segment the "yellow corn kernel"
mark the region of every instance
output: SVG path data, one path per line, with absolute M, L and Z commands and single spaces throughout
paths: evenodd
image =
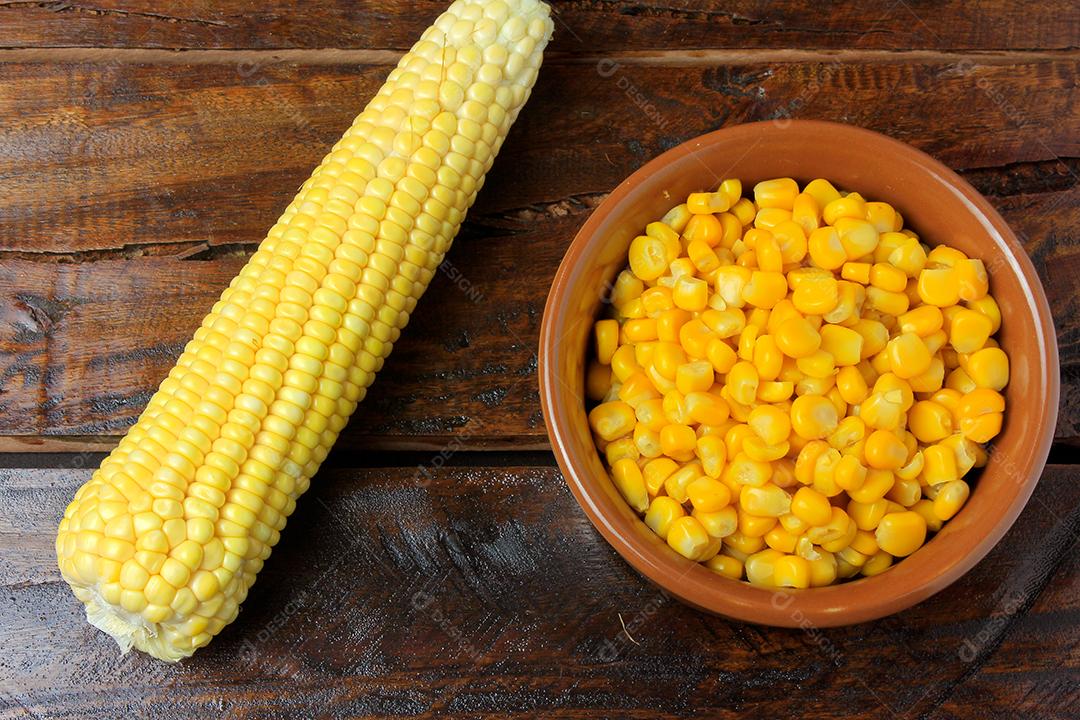
M 666 342 L 657 342 L 650 363 L 660 376 L 672 381 L 676 379 L 678 368 L 687 362 L 687 356 L 680 344 Z
M 621 386 L 618 392 L 618 399 L 635 408 L 646 401 L 660 398 L 661 396 L 646 373 L 638 372 L 628 378 Z
M 864 285 L 870 284 L 871 267 L 870 263 L 852 261 L 843 263 L 841 270 L 841 277 L 846 280 Z
M 811 181 L 804 187 L 803 192 L 813 198 L 819 208 L 823 208 L 831 202 L 840 198 L 841 196 L 834 186 L 827 180 L 819 178 Z
M 897 475 L 894 482 L 893 486 L 886 495 L 887 499 L 897 503 L 906 508 L 912 507 L 922 496 L 921 487 L 919 481 L 915 478 L 904 478 Z
M 594 433 L 604 440 L 611 441 L 632 433 L 636 420 L 634 410 L 629 404 L 619 401 L 612 401 L 596 406 L 589 414 L 589 424 Z
M 664 427 L 660 432 L 660 441 L 662 450 L 664 454 L 677 459 L 692 453 L 696 445 L 696 436 L 693 429 L 685 425 L 671 424 Z
M 830 519 L 824 524 L 811 527 L 806 534 L 809 540 L 816 544 L 831 543 L 849 537 L 853 524 L 846 512 L 842 509 L 834 506 L 830 511 Z
M 833 584 L 836 580 L 838 576 L 838 565 L 834 555 L 826 551 L 816 551 L 817 557 L 808 559 L 810 566 L 810 587 L 822 587 Z
M 834 359 L 835 364 L 840 367 L 853 366 L 859 363 L 862 357 L 863 337 L 855 330 L 837 325 L 826 325 L 820 329 L 821 349 L 830 354 Z
M 707 476 L 715 479 L 721 477 L 726 461 L 726 445 L 721 437 L 714 435 L 706 435 L 698 438 L 695 453 L 701 463 L 703 471 Z
M 713 367 L 708 361 L 695 361 L 681 364 L 677 367 L 675 380 L 677 389 L 685 395 L 696 392 L 702 392 L 709 389 L 712 385 L 714 380 L 714 372 Z
M 750 584 L 761 587 L 776 587 L 774 577 L 776 563 L 785 557 L 784 553 L 769 548 L 753 553 L 747 557 L 744 564 L 747 579 Z
M 687 248 L 687 255 L 696 268 L 703 273 L 708 273 L 720 267 L 721 261 L 716 253 L 704 240 L 695 240 L 688 243 Z
M 794 386 L 792 382 L 786 381 L 761 381 L 758 386 L 757 401 L 764 403 L 780 403 L 790 398 L 794 391 Z
M 847 506 L 847 512 L 859 530 L 868 531 L 875 530 L 881 520 L 885 516 L 888 504 L 885 499 L 880 498 L 869 502 L 858 502 L 852 499 Z
M 784 223 L 791 222 L 792 214 L 790 210 L 779 208 L 760 208 L 757 212 L 754 218 L 754 229 L 759 230 L 771 230 Z M 744 235 L 744 240 L 746 239 L 746 235 Z
M 747 268 L 735 265 L 721 267 L 717 272 L 715 283 L 716 291 L 728 308 L 742 308 L 746 303 L 743 294 L 751 279 L 753 271 Z
M 685 203 L 673 207 L 661 218 L 661 222 L 671 228 L 676 232 L 682 232 L 691 218 L 691 214 Z
M 616 487 L 629 506 L 638 512 L 645 512 L 649 506 L 649 499 L 641 470 L 634 459 L 624 458 L 614 463 L 611 467 L 611 476 Z
M 726 193 L 718 192 L 698 192 L 689 194 L 686 203 L 687 209 L 694 214 L 708 214 L 724 212 L 730 208 L 731 204 L 730 200 Z
M 832 508 L 826 496 L 809 487 L 802 487 L 796 491 L 791 501 L 791 513 L 811 526 L 822 526 L 827 524 L 832 517 Z
M 737 580 L 741 579 L 743 574 L 743 563 L 739 560 L 728 555 L 718 554 L 704 564 L 706 567 L 716 573 L 730 579 Z
M 591 362 L 588 368 L 586 376 L 586 394 L 589 399 L 596 401 L 602 400 L 607 394 L 611 388 L 612 384 L 612 373 L 610 367 L 595 362 Z
M 839 419 L 836 407 L 826 398 L 816 395 L 805 395 L 795 399 L 790 410 L 792 429 L 801 437 L 808 440 L 812 440 L 824 438 L 834 431 L 838 424 Z
M 888 328 L 881 322 L 870 319 L 860 319 L 851 325 L 851 329 L 857 332 L 863 339 L 862 358 L 867 358 L 875 355 L 886 348 L 889 338 Z
M 875 538 L 879 547 L 886 552 L 895 557 L 906 557 L 922 546 L 925 541 L 927 529 L 926 522 L 920 514 L 912 511 L 889 513 L 883 517 L 875 531 Z
M 899 330 L 904 333 L 912 333 L 920 337 L 925 338 L 941 330 L 943 323 L 943 317 L 940 308 L 932 305 L 921 305 L 897 317 Z
M 949 331 L 949 341 L 952 347 L 959 353 L 973 353 L 985 346 L 992 330 L 992 322 L 988 317 L 976 311 L 965 308 L 960 308 L 951 316 Z
M 744 302 L 755 307 L 770 309 L 787 295 L 787 280 L 781 272 L 769 272 L 756 270 L 751 273 L 749 281 L 742 290 L 741 297 Z
M 991 334 L 995 334 L 1000 329 L 1002 317 L 1000 309 L 993 297 L 989 295 L 986 295 L 977 299 L 967 301 L 967 307 L 978 312 L 990 318 L 991 322 Z
M 753 221 L 756 214 L 756 208 L 753 202 L 747 198 L 741 198 L 730 208 L 730 214 L 736 218 L 741 226 L 749 226 Z
M 875 263 L 872 267 L 870 273 L 870 284 L 873 286 L 889 292 L 904 292 L 907 286 L 907 275 L 900 269 L 888 263 Z
M 963 367 L 956 367 L 945 377 L 945 386 L 947 389 L 954 390 L 962 394 L 967 394 L 978 387 Z
M 833 310 L 839 301 L 839 293 L 837 280 L 830 275 L 807 277 L 794 288 L 791 301 L 798 311 L 807 315 L 823 315 Z
M 1008 384 L 1009 374 L 1009 359 L 1005 352 L 997 347 L 986 347 L 967 356 L 966 363 L 961 355 L 961 365 L 977 388 L 988 388 L 999 392 Z
M 714 511 L 708 512 L 695 508 L 693 515 L 701 524 L 712 538 L 727 538 L 738 531 L 738 516 L 736 508 L 731 504 Z
M 833 481 L 838 488 L 849 493 L 859 490 L 864 485 L 869 472 L 856 455 L 848 454 L 840 458 L 835 467 Z
M 801 589 L 810 587 L 811 571 L 809 562 L 803 558 L 793 555 L 786 555 L 775 560 L 773 567 L 773 573 L 772 586 L 779 587 L 797 588 Z
M 955 433 L 951 436 L 942 440 L 939 444 L 952 450 L 956 461 L 957 473 L 959 477 L 965 476 L 978 461 L 978 445 L 959 433 Z
M 707 425 L 720 425 L 728 419 L 730 411 L 723 399 L 713 393 L 690 391 L 685 394 L 686 412 L 691 422 Z M 710 377 L 712 372 L 711 365 L 706 364 L 709 368 Z
M 841 367 L 836 377 L 836 387 L 845 402 L 852 405 L 859 404 L 865 400 L 869 392 L 866 381 L 861 372 L 854 366 Z M 861 346 L 863 336 L 859 336 Z
M 774 338 L 766 334 L 757 338 L 754 344 L 753 355 L 753 363 L 758 372 L 760 380 L 769 381 L 775 380 L 778 376 L 782 367 L 783 355 Z
M 834 199 L 823 206 L 823 215 L 825 222 L 834 226 L 840 218 L 845 218 L 862 220 L 866 215 L 866 202 L 858 193 L 851 193 L 845 196 Z
M 879 551 L 866 559 L 860 570 L 861 574 L 867 577 L 872 577 L 880 574 L 886 570 L 892 565 L 894 558 L 888 553 L 884 551 Z
M 707 305 L 709 287 L 707 282 L 699 278 L 682 276 L 675 283 L 672 293 L 673 302 L 677 307 L 688 311 L 697 312 L 704 310 Z
M 841 243 L 849 260 L 855 260 L 873 253 L 879 242 L 880 235 L 873 225 L 864 220 L 852 217 L 840 217 L 833 223 L 840 235 Z
M 866 290 L 866 302 L 869 307 L 885 315 L 898 316 L 906 312 L 911 304 L 907 295 L 902 292 L 891 292 L 872 286 Z
M 923 449 L 924 462 L 923 477 L 926 483 L 930 485 L 941 485 L 956 480 L 960 477 L 956 455 L 953 449 L 946 445 L 938 443 Z
M 873 555 L 879 551 L 876 539 L 872 532 L 857 529 L 857 530 L 850 544 L 852 549 L 868 557 Z
M 754 461 L 740 452 L 733 457 L 724 470 L 722 480 L 729 484 L 742 485 L 756 487 L 761 487 L 768 482 L 772 474 L 772 469 L 768 462 Z
M 901 408 L 905 413 L 910 409 L 914 402 L 914 395 L 909 382 L 899 377 L 893 373 L 884 373 L 878 377 L 874 383 L 873 390 L 874 393 L 888 393 L 892 391 L 900 391 L 900 396 Z
M 916 334 L 912 332 L 903 332 L 888 343 L 887 350 L 892 372 L 899 377 L 906 379 L 925 373 L 930 367 L 932 356 L 922 339 Z
M 610 365 L 613 355 L 618 347 L 619 331 L 618 321 L 611 319 L 597 321 L 594 327 L 594 332 L 596 340 L 597 358 L 602 365 Z
M 959 430 L 968 439 L 978 443 L 986 443 L 1001 431 L 1005 403 L 1004 398 L 997 392 L 988 388 L 977 388 L 961 398 L 957 406 L 957 413 L 959 420 Z
M 631 442 L 639 455 L 648 458 L 654 458 L 659 457 L 662 453 L 662 448 L 660 440 L 659 432 L 652 430 L 642 423 L 639 422 L 635 427 Z M 621 439 L 609 444 L 607 450 L 611 450 L 613 446 L 616 446 L 627 441 L 627 439 Z
M 662 398 L 652 398 L 641 403 L 635 407 L 635 416 L 639 424 L 644 426 L 650 430 L 657 432 L 670 422 L 666 417 L 664 411 Z
M 797 359 L 796 364 L 797 368 L 805 375 L 812 378 L 832 378 L 835 374 L 835 360 L 831 354 L 821 349 L 819 349 L 810 355 Z
M 908 454 L 907 449 L 903 443 L 894 433 L 880 430 L 876 430 L 867 437 L 864 451 L 866 464 L 870 467 L 877 469 L 895 470 L 902 467 L 906 463 Z
M 755 408 L 751 411 L 748 424 L 761 440 L 770 445 L 776 445 L 786 440 L 791 433 L 791 423 L 789 415 L 776 407 L 771 405 L 763 405 Z
M 917 287 L 919 296 L 923 303 L 940 307 L 945 307 L 956 305 L 959 300 L 959 284 L 957 271 L 951 267 L 938 267 L 934 268 L 926 267 L 919 274 Z
M 989 288 L 988 276 L 983 261 L 979 259 L 965 259 L 957 261 L 954 265 L 957 272 L 958 286 L 958 294 L 961 300 L 968 301 L 978 300 L 986 296 Z
M 828 225 L 814 230 L 808 238 L 808 253 L 812 262 L 818 267 L 828 270 L 835 270 L 842 267 L 849 258 L 841 240 L 840 232 L 835 228 Z
M 804 318 L 800 316 L 782 322 L 776 329 L 775 340 L 777 346 L 785 354 L 794 358 L 806 357 L 817 351 L 821 344 L 822 340 L 821 336 L 811 323 Z
M 670 529 L 676 520 L 685 516 L 685 510 L 679 502 L 667 496 L 657 496 L 650 503 L 644 518 L 646 525 L 662 538 L 666 540 Z
M 629 345 L 618 347 L 612 357 L 610 366 L 612 373 L 619 382 L 623 382 L 629 377 L 635 373 L 641 371 L 641 367 L 637 362 L 635 356 L 635 346 Z
M 897 221 L 897 214 L 893 207 L 887 203 L 881 202 L 867 202 L 865 205 L 866 214 L 865 219 L 872 224 L 879 233 L 891 232 Z
M 952 434 L 953 430 L 953 417 L 949 409 L 931 400 L 916 402 L 911 409 L 908 421 L 909 429 L 919 441 L 927 444 L 934 443 Z
M 778 178 L 778 179 L 763 181 L 756 184 L 753 189 L 754 201 L 758 208 L 780 208 L 789 210 L 793 208 L 795 199 L 799 192 L 797 183 L 792 178 Z
M 912 278 L 918 277 L 919 273 L 925 268 L 927 261 L 927 254 L 918 241 L 914 239 L 906 238 L 890 251 L 887 258 L 889 263 L 903 271 L 907 277 Z M 885 236 L 883 235 L 881 244 L 885 243 Z
M 786 553 L 791 553 L 795 552 L 798 537 L 785 529 L 782 524 L 778 523 L 764 535 L 765 542 L 768 547 Z
M 749 405 L 754 402 L 757 394 L 759 378 L 756 368 L 750 362 L 740 361 L 735 364 L 727 374 L 726 387 L 733 398 L 744 405 Z
M 657 321 L 653 318 L 642 318 L 638 319 L 631 319 L 624 322 L 621 328 L 621 335 L 625 343 L 638 343 L 656 340 L 658 338 L 657 329 Z
M 789 512 L 791 508 L 791 496 L 781 488 L 771 483 L 766 483 L 760 486 L 744 485 L 739 494 L 739 505 L 742 510 L 751 515 L 758 517 L 776 518 Z
M 909 509 L 921 515 L 926 523 L 929 532 L 937 532 L 943 527 L 943 522 L 934 512 L 934 501 L 924 498 L 917 502 Z
M 686 489 L 688 498 L 695 509 L 705 512 L 715 512 L 730 504 L 731 500 L 731 492 L 727 486 L 715 479 L 703 476 L 698 478 L 687 485 Z
M 962 480 L 955 480 L 942 485 L 933 501 L 933 511 L 935 516 L 942 521 L 947 521 L 956 515 L 966 502 L 970 494 L 970 489 L 967 483 Z
M 701 243 L 710 248 L 723 246 L 730 247 L 724 244 L 724 227 L 722 221 L 712 214 L 693 214 L 682 233 L 687 244 Z
M 644 291 L 644 285 L 642 281 L 627 270 L 623 270 L 617 275 L 615 280 L 611 287 L 611 291 L 609 299 L 612 304 L 617 308 L 621 308 L 631 301 L 639 298 Z
M 657 339 L 664 342 L 679 342 L 679 337 L 681 329 L 686 323 L 692 320 L 692 316 L 690 312 L 679 307 L 659 313 L 655 318 Z
M 641 280 L 648 282 L 656 280 L 667 271 L 669 264 L 678 256 L 670 254 L 669 250 L 663 241 L 646 235 L 635 237 L 631 244 L 628 253 L 628 258 L 631 270 Z
M 933 248 L 928 255 L 928 261 L 932 263 L 949 267 L 954 267 L 960 262 L 967 259 L 967 256 L 961 251 L 946 245 L 940 245 Z
M 679 469 L 678 465 L 675 461 L 665 457 L 661 457 L 648 461 L 642 470 L 643 479 L 647 493 L 650 498 L 657 496 L 662 488 L 667 478 Z
M 690 560 L 698 560 L 710 543 L 710 538 L 701 523 L 691 516 L 683 515 L 672 520 L 669 524 L 665 538 L 670 547 L 684 557 Z
M 604 450 L 606 460 L 609 466 L 613 467 L 617 461 L 624 458 L 628 458 L 637 461 L 641 454 L 632 438 L 621 438 L 607 444 Z

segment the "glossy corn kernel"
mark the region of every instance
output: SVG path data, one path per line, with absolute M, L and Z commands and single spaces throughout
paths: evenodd
M 894 433 L 880 430 L 876 430 L 867 437 L 864 451 L 866 463 L 869 467 L 877 469 L 894 470 L 902 467 L 906 462 L 908 454 L 906 447 Z
M 988 388 L 977 388 L 961 398 L 956 408 L 959 421 L 959 430 L 968 439 L 978 443 L 988 442 L 1000 432 L 1002 426 L 1005 403 L 1004 398 L 997 392 Z
M 962 366 L 976 387 L 1000 391 L 1008 384 L 1009 376 L 1009 360 L 1004 351 L 996 347 L 986 347 L 967 356 L 966 362 L 961 360 Z
M 743 487 L 739 495 L 739 505 L 742 510 L 751 515 L 759 517 L 776 518 L 789 512 L 791 508 L 791 497 L 787 492 L 773 484 L 767 483 L 758 487 L 747 485 Z
M 611 476 L 616 487 L 627 503 L 637 512 L 644 512 L 649 507 L 649 500 L 641 470 L 634 459 L 624 458 L 611 464 Z
M 940 521 L 947 521 L 956 515 L 966 502 L 970 494 L 970 487 L 962 480 L 953 480 L 940 487 L 933 501 L 933 513 Z
M 922 546 L 925 541 L 927 529 L 925 520 L 920 514 L 912 511 L 905 511 L 885 515 L 876 528 L 874 536 L 879 547 L 884 551 L 895 557 L 906 557 Z
M 809 487 L 802 487 L 796 491 L 791 501 L 791 513 L 811 526 L 821 526 L 827 524 L 832 516 L 832 508 L 826 496 Z
M 839 419 L 836 407 L 824 397 L 817 395 L 804 395 L 793 402 L 791 408 L 791 425 L 795 433 L 808 440 L 820 439 L 826 437 L 836 429 Z
M 710 536 L 706 533 L 704 528 L 699 521 L 690 516 L 683 515 L 672 520 L 669 525 L 666 535 L 667 542 L 670 547 L 684 557 L 690 560 L 699 560 L 710 543 Z
M 784 553 L 769 548 L 754 553 L 748 556 L 744 564 L 747 580 L 753 585 L 764 587 L 775 587 L 774 576 L 776 562 L 785 557 Z
M 644 521 L 657 535 L 666 540 L 670 529 L 675 521 L 685 515 L 685 510 L 679 502 L 667 496 L 659 496 L 652 500 L 644 517 Z
M 619 401 L 612 401 L 596 406 L 589 414 L 589 424 L 594 433 L 604 440 L 611 441 L 631 433 L 636 423 L 636 417 L 633 408 L 625 402 Z
M 806 559 L 793 555 L 786 555 L 774 561 L 772 584 L 777 587 L 798 588 L 810 588 L 811 575 L 810 564 Z

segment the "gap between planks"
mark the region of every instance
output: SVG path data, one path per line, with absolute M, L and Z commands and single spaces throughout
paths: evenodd
M 952 63 L 967 62 L 977 65 L 1013 65 L 1030 63 L 1080 60 L 1080 50 L 1045 51 L 1041 50 L 940 51 L 924 50 L 812 50 L 747 48 L 731 49 L 633 51 L 598 55 L 552 52 L 545 55 L 545 64 L 568 65 L 594 65 L 602 61 L 632 65 L 711 66 L 722 65 L 737 66 L 826 62 L 869 64 Z M 312 66 L 325 65 L 394 65 L 404 53 L 404 49 L 192 49 L 178 50 L 143 48 L 93 48 L 58 47 L 54 48 L 0 48 L 0 62 L 19 63 L 99 63 L 175 65 L 218 64 L 238 62 L 262 65 L 283 63 Z

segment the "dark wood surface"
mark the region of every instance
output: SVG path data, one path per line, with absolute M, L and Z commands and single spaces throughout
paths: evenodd
M 641 580 L 586 521 L 554 467 L 512 466 L 435 469 L 423 485 L 410 467 L 325 471 L 301 505 L 236 621 L 206 649 L 179 665 L 166 665 L 136 653 L 121 657 L 110 639 L 89 626 L 53 564 L 54 520 L 88 471 L 69 469 L 0 471 L 0 639 L 5 650 L 0 656 L 0 717 L 114 718 L 132 714 L 161 718 L 225 716 L 236 717 L 392 716 L 633 718 L 718 717 L 794 717 L 1075 718 L 1080 712 L 1080 652 L 1079 473 L 1071 466 L 1049 466 L 1018 523 L 986 559 L 953 586 L 907 612 L 872 623 L 837 629 L 773 629 L 742 624 L 692 611 Z
M 456 278 L 440 273 L 370 394 L 296 513 L 236 623 L 190 661 L 171 667 L 134 654 L 121 657 L 104 635 L 90 627 L 55 569 L 53 536 L 64 505 L 98 459 L 129 426 L 205 312 L 312 167 L 381 83 L 388 69 L 443 7 L 440 2 L 31 2 L 0 0 L 0 454 L 0 497 L 0 719 L 152 717 L 795 717 L 1072 718 L 1080 716 L 1080 560 L 1080 468 L 1052 464 L 1011 532 L 987 559 L 953 586 L 909 611 L 875 623 L 825 631 L 764 629 L 703 615 L 657 593 L 607 546 L 574 503 L 550 457 L 534 377 L 537 337 L 546 291 L 566 246 L 588 214 L 618 182 L 648 159 L 697 134 L 741 122 L 792 117 L 840 120 L 884 132 L 929 152 L 960 172 L 998 208 L 1020 236 L 1045 285 L 1057 324 L 1063 383 L 1054 462 L 1071 463 L 1080 437 L 1080 12 L 1075 2 L 696 2 L 555 1 L 556 35 L 535 91 L 448 258 Z M 452 466 L 420 479 L 434 457 Z

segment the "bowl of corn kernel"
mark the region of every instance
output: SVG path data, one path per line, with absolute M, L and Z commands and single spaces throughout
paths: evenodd
M 1046 298 L 1031 263 L 1009 227 L 983 197 L 948 168 L 906 144 L 860 128 L 815 121 L 755 123 L 723 129 L 673 148 L 631 175 L 594 211 L 571 244 L 553 282 L 543 318 L 539 358 L 541 398 L 551 443 L 569 487 L 596 528 L 623 557 L 650 580 L 692 606 L 741 620 L 783 626 L 852 624 L 891 614 L 923 600 L 956 580 L 987 554 L 1017 518 L 1038 480 L 1052 441 L 1059 392 L 1056 342 Z

